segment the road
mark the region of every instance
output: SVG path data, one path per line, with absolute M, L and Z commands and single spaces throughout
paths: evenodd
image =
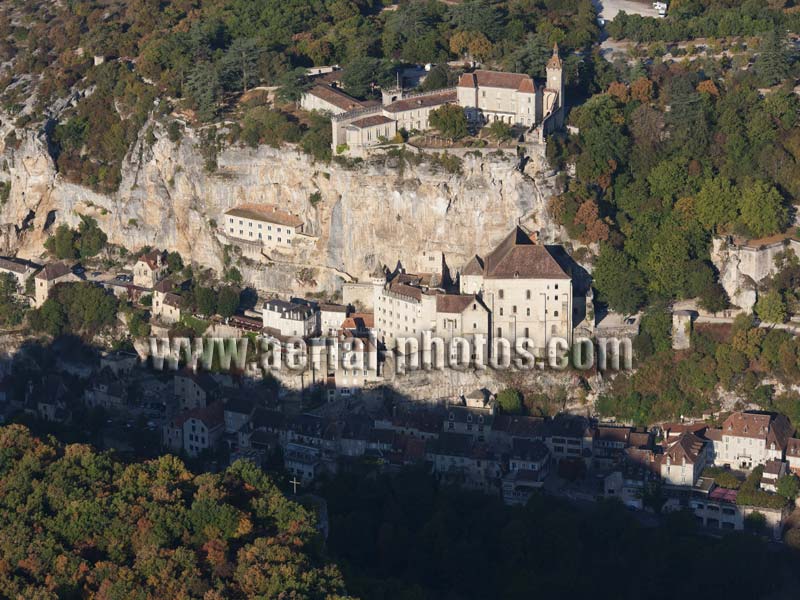
M 616 16 L 618 12 L 623 11 L 629 14 L 637 14 L 648 17 L 658 17 L 658 12 L 652 7 L 652 2 L 632 0 L 593 0 L 594 5 L 598 8 L 600 17 L 607 21 L 612 20 Z

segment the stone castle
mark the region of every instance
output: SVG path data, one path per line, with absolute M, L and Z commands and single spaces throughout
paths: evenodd
M 351 97 L 332 85 L 316 85 L 304 94 L 301 100 L 301 109 L 324 112 L 331 116 L 332 130 L 332 147 L 335 152 L 363 149 L 392 139 L 400 131 L 422 131 L 428 129 L 430 113 L 443 105 L 455 104 L 463 108 L 469 122 L 478 127 L 498 121 L 524 128 L 542 141 L 546 135 L 563 126 L 564 92 L 563 66 L 556 45 L 546 67 L 546 81 L 538 86 L 531 77 L 525 74 L 480 70 L 462 74 L 456 87 L 420 93 L 407 93 L 401 88 L 383 91 L 382 103 L 363 102 Z

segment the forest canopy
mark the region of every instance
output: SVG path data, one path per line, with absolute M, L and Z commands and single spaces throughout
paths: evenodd
M 67 445 L 36 439 L 22 425 L 0 426 L 0 589 L 6 597 L 48 599 L 62 598 L 131 599 L 159 598 L 220 600 L 231 598 L 287 598 L 306 599 L 343 598 L 344 584 L 337 569 L 322 560 L 314 516 L 299 505 L 287 499 L 262 471 L 249 462 L 237 462 L 220 474 L 192 475 L 179 459 L 168 455 L 148 462 L 125 465 L 82 444 Z

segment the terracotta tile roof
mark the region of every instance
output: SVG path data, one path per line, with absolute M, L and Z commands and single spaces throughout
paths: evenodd
M 505 415 L 499 415 L 495 417 L 493 425 L 493 431 L 498 432 L 504 432 L 509 436 L 514 437 L 534 439 L 543 437 L 544 433 L 544 419 L 540 417 L 532 417 Z
M 12 260 L 0 257 L 0 270 L 10 271 L 15 273 L 24 274 L 30 267 L 22 263 Z
M 317 97 L 345 111 L 361 108 L 364 106 L 362 102 L 337 89 L 327 85 L 316 85 L 306 92 Z
M 70 267 L 66 264 L 62 262 L 47 263 L 35 276 L 36 279 L 51 281 L 70 273 Z
M 788 458 L 788 456 L 795 457 L 800 457 L 800 439 L 796 438 L 790 438 L 787 443 L 786 454 Z
M 785 448 L 792 433 L 793 429 L 787 418 L 781 414 L 752 411 L 732 413 L 724 422 L 722 428 L 722 435 L 760 439 L 764 440 L 765 446 L 775 443 L 777 448 Z
M 440 294 L 436 296 L 436 310 L 440 313 L 451 313 L 460 314 L 470 306 L 476 299 L 475 295 L 447 294 Z
M 193 418 L 203 422 L 209 429 L 222 425 L 224 422 L 224 407 L 222 402 L 216 402 L 205 407 L 199 407 L 191 410 L 184 414 L 183 422 Z
M 682 464 L 685 458 L 686 464 L 692 464 L 696 463 L 704 445 L 704 441 L 692 433 L 685 432 L 680 435 L 676 441 L 669 446 L 664 455 L 663 462 L 665 462 L 668 456 L 673 464 Z
M 472 73 L 466 73 L 461 76 L 458 83 L 458 87 L 467 88 L 483 87 L 509 89 L 516 90 L 526 93 L 535 93 L 535 85 L 531 77 L 525 74 L 501 72 L 497 71 L 477 70 Z
M 163 300 L 163 304 L 169 306 L 176 308 L 180 308 L 182 303 L 181 296 L 173 293 L 166 293 Z
M 402 283 L 392 282 L 389 286 L 389 291 L 393 293 L 411 298 L 418 302 L 421 301 L 422 295 L 422 289 Z
M 779 460 L 775 459 L 771 459 L 765 463 L 763 473 L 766 474 L 777 476 L 781 474 L 783 470 L 783 462 Z
M 346 330 L 362 330 L 374 328 L 374 313 L 355 313 L 344 320 L 341 326 L 341 329 Z
M 155 291 L 163 293 L 167 293 L 171 291 L 175 286 L 175 282 L 169 278 L 165 278 L 155 284 L 154 288 L 154 292 Z
M 538 279 L 570 279 L 545 246 L 534 243 L 520 227 L 516 227 L 485 259 L 484 277 L 498 279 L 513 279 L 517 278 Z
M 597 428 L 597 440 L 606 441 L 620 442 L 628 444 L 631 436 L 631 428 L 629 427 L 606 425 L 599 425 Z
M 153 250 L 140 256 L 137 262 L 144 262 L 152 270 L 156 270 L 161 266 L 162 262 L 163 254 L 158 250 Z
M 301 218 L 268 205 L 248 204 L 244 204 L 233 208 L 225 212 L 227 216 L 247 218 L 258 221 L 293 227 L 298 227 L 304 223 Z
M 320 311 L 328 312 L 347 313 L 348 307 L 344 305 L 333 303 L 322 303 L 318 305 Z
M 482 275 L 484 270 L 484 263 L 482 259 L 478 256 L 474 255 L 472 259 L 466 264 L 461 273 L 462 275 L 469 276 Z
M 376 115 L 372 115 L 352 122 L 348 125 L 361 129 L 385 124 L 394 122 L 393 120 L 381 114 Z
M 442 93 L 420 96 L 403 99 L 384 106 L 384 111 L 392 113 L 396 113 L 425 108 L 456 102 L 457 98 L 457 92 L 453 90 Z

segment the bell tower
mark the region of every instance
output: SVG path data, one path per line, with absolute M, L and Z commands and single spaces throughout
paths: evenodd
M 553 46 L 553 53 L 546 65 L 547 88 L 558 92 L 556 107 L 564 107 L 564 88 L 562 62 L 559 56 L 559 51 L 557 43 Z

